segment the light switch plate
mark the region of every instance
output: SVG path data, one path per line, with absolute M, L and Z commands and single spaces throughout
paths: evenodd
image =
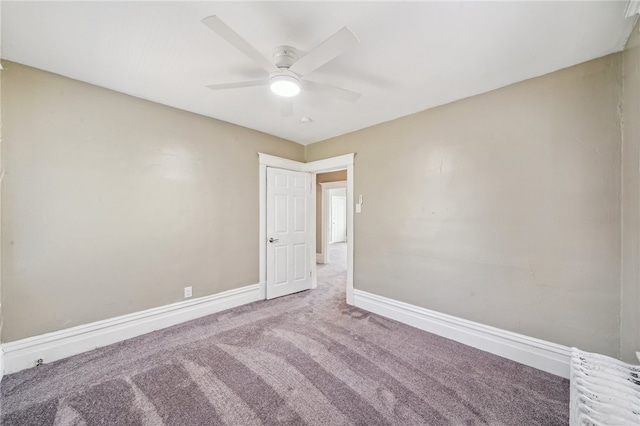
M 355 208 L 355 212 L 358 213 L 362 212 L 361 211 L 361 209 L 362 205 L 360 204 L 356 204 Z

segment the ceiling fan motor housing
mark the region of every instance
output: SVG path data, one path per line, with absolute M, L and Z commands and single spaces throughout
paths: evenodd
M 298 59 L 298 55 L 296 49 L 290 46 L 278 46 L 273 49 L 272 52 L 273 61 L 278 68 L 288 68 L 292 66 Z

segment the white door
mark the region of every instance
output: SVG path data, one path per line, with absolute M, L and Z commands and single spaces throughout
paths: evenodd
M 311 206 L 311 174 L 307 173 L 267 167 L 267 263 L 267 299 L 283 296 L 311 288 L 311 259 L 312 251 Z
M 346 241 L 346 197 L 342 196 L 331 196 L 331 208 L 332 212 L 331 219 L 332 221 L 331 236 L 332 234 L 331 243 Z

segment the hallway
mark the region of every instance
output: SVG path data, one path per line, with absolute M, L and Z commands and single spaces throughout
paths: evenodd
M 318 287 L 329 285 L 340 288 L 344 292 L 346 288 L 347 258 L 347 242 L 342 242 L 340 243 L 334 243 L 329 245 L 329 263 L 323 264 L 317 264 Z

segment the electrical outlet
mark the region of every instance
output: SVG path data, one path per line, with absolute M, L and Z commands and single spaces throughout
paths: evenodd
M 192 286 L 189 286 L 184 288 L 184 296 L 185 298 L 189 298 L 192 297 Z

